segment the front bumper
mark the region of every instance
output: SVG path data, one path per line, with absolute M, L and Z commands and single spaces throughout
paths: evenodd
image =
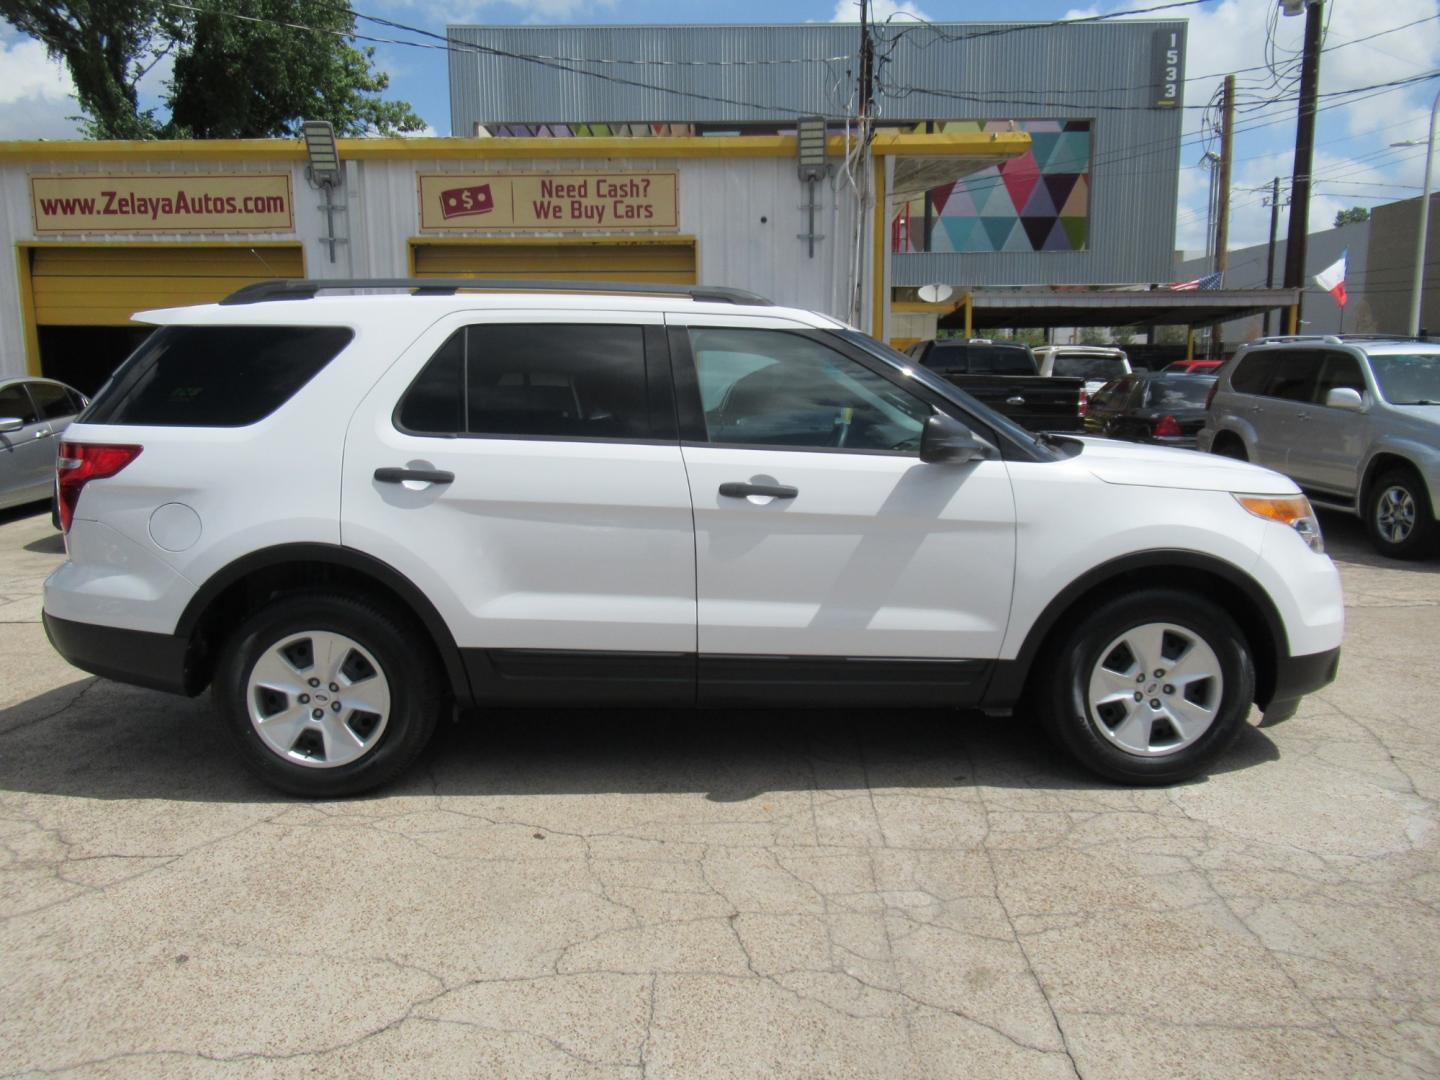
M 1300 656 L 1282 657 L 1277 661 L 1275 683 L 1269 702 L 1261 703 L 1265 724 L 1272 724 L 1288 718 L 1294 714 L 1301 698 L 1328 685 L 1337 677 L 1340 654 L 1339 646 L 1329 650 Z
M 171 635 L 105 626 L 59 618 L 46 612 L 42 616 L 45 631 L 52 645 L 67 662 L 93 674 L 130 684 L 175 693 L 192 695 L 198 691 L 187 671 L 188 641 Z

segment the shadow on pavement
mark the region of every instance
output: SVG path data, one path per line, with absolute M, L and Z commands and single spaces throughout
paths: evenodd
M 65 554 L 65 544 L 64 537 L 58 532 L 24 545 L 24 550 L 34 553 L 43 554 Z
M 737 802 L 781 791 L 993 787 L 1050 790 L 1103 790 L 1115 787 L 1082 771 L 1052 746 L 1037 725 L 1023 718 L 997 719 L 966 713 L 916 710 L 654 711 L 505 710 L 486 713 L 481 721 L 447 725 L 417 767 L 372 799 L 403 795 L 536 795 L 702 793 L 712 801 Z M 206 696 L 191 700 L 86 678 L 0 711 L 0 790 L 87 798 L 214 802 L 290 802 L 253 779 L 234 755 Z M 1250 768 L 1279 759 L 1278 749 L 1266 733 L 1249 725 L 1212 773 Z
M 1352 514 L 1322 509 L 1318 513 L 1327 552 L 1335 562 L 1381 569 L 1432 574 L 1440 573 L 1440 550 L 1435 551 L 1427 558 L 1416 560 L 1399 560 L 1386 557 L 1375 551 L 1363 522 Z
M 0 525 L 8 524 L 28 518 L 49 513 L 50 506 L 48 501 L 29 503 L 0 510 Z

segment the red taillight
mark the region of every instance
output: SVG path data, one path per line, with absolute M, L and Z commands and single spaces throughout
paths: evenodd
M 1089 396 L 1086 390 L 1082 387 L 1080 390 L 1078 404 L 1078 415 L 1082 418 L 1086 417 L 1088 413 Z
M 1177 437 L 1182 434 L 1179 422 L 1172 416 L 1168 415 L 1160 418 L 1153 427 L 1153 437 Z
M 1218 391 L 1218 378 L 1217 381 L 1212 383 L 1205 400 L 1205 407 L 1208 412 Z
M 93 444 L 62 442 L 57 463 L 58 499 L 59 514 L 62 531 L 68 533 L 81 490 L 89 480 L 109 478 L 119 473 L 140 454 L 143 448 L 138 445 L 116 444 Z

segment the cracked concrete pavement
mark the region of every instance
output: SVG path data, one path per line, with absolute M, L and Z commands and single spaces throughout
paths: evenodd
M 491 727 L 447 730 L 412 776 L 374 797 L 333 803 L 291 801 L 257 785 L 229 754 L 205 698 L 191 701 L 93 679 L 56 657 L 38 624 L 41 579 L 63 557 L 46 515 L 0 514 L 0 1075 L 738 1077 L 1440 1076 L 1440 863 L 1436 648 L 1440 638 L 1440 560 L 1405 566 L 1372 556 L 1356 522 L 1330 515 L 1323 524 L 1345 581 L 1349 623 L 1340 679 L 1282 726 L 1248 729 L 1213 776 L 1168 790 L 1122 790 L 1077 772 L 1026 723 L 919 713 L 500 714 Z

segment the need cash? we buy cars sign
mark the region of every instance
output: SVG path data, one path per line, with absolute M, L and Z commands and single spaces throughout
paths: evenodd
M 99 232 L 134 233 L 161 232 L 241 232 L 294 231 L 294 218 L 290 176 L 286 173 L 231 175 L 177 175 L 171 174 L 104 176 L 86 174 L 30 177 L 32 207 L 36 234 Z
M 579 173 L 503 173 L 491 174 L 421 173 L 418 177 L 421 230 L 431 231 L 464 230 L 672 230 L 678 228 L 678 184 L 675 172 L 587 172 Z

